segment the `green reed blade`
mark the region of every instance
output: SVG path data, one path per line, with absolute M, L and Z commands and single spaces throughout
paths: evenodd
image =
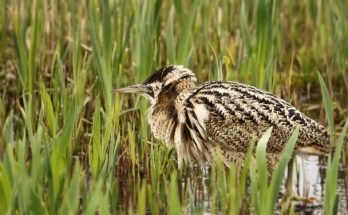
M 323 104 L 325 108 L 326 116 L 328 123 L 330 131 L 330 135 L 331 141 L 332 143 L 335 139 L 334 134 L 335 129 L 334 125 L 333 112 L 333 106 L 331 101 L 329 92 L 327 88 L 324 80 L 319 72 L 317 72 L 317 74 L 319 81 L 321 89 L 323 100 Z
M 346 119 L 344 126 L 336 142 L 334 156 L 333 154 L 332 160 L 330 155 L 329 160 L 327 167 L 325 182 L 324 204 L 324 214 L 337 214 L 338 208 L 337 184 L 338 182 L 338 172 L 340 159 L 342 152 L 342 148 L 344 141 L 346 137 L 348 126 L 348 119 Z

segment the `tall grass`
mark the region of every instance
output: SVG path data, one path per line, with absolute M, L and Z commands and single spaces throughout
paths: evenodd
M 112 95 L 113 88 L 142 81 L 161 65 L 171 63 L 187 65 L 197 74 L 199 81 L 211 79 L 224 79 L 235 80 L 269 90 L 281 97 L 291 95 L 291 102 L 322 123 L 327 122 L 336 150 L 327 163 L 323 212 L 333 214 L 340 210 L 336 193 L 339 167 L 342 159 L 347 159 L 347 148 L 345 142 L 347 124 L 339 123 L 347 117 L 347 47 L 344 42 L 348 37 L 346 9 L 348 5 L 346 1 L 311 1 L 305 2 L 268 0 L 248 1 L 177 1 L 147 0 L 115 1 L 101 0 L 81 1 L 5 0 L 0 3 L 0 122 L 0 212 L 6 214 L 69 214 L 84 213 L 88 214 L 147 213 L 194 213 L 269 214 L 278 209 L 279 192 L 284 173 L 298 134 L 298 129 L 293 133 L 272 176 L 268 176 L 265 154 L 267 142 L 272 130 L 267 131 L 255 147 L 252 143 L 242 170 L 233 166 L 227 171 L 218 156 L 211 168 L 197 168 L 185 165 L 178 170 L 175 150 L 154 139 L 146 122 L 147 103 L 138 96 Z M 320 87 L 323 97 L 323 108 L 321 106 Z M 336 131 L 340 131 L 340 137 L 335 137 Z
M 250 174 L 251 182 L 251 186 L 254 204 L 255 214 L 270 214 L 274 212 L 278 198 L 279 193 L 281 184 L 284 176 L 286 167 L 290 160 L 292 155 L 292 152 L 295 146 L 299 132 L 299 128 L 298 126 L 290 137 L 288 142 L 282 154 L 275 170 L 272 174 L 271 180 L 268 185 L 267 177 L 267 173 L 266 148 L 267 142 L 270 137 L 273 128 L 268 129 L 260 139 L 257 145 L 256 152 L 256 166 L 251 164 Z

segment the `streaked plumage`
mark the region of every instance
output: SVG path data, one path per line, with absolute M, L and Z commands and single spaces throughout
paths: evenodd
M 300 133 L 297 144 L 297 150 L 304 147 L 314 149 L 318 152 L 328 152 L 330 148 L 328 132 L 324 127 L 306 116 L 287 102 L 269 93 L 250 86 L 230 81 L 219 81 L 207 82 L 196 86 L 196 76 L 190 70 L 180 66 L 168 66 L 158 70 L 142 84 L 119 89 L 115 92 L 138 92 L 145 96 L 151 103 L 148 115 L 148 121 L 155 138 L 162 140 L 170 147 L 175 147 L 178 155 L 179 164 L 184 160 L 195 161 L 202 164 L 211 163 L 217 146 L 220 147 L 224 162 L 228 167 L 232 161 L 238 163 L 244 160 L 244 156 L 253 137 L 260 137 L 267 128 L 273 125 L 273 131 L 267 147 L 268 157 L 276 157 L 282 151 L 296 125 L 301 125 Z

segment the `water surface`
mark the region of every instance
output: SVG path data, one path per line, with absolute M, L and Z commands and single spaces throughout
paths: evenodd
M 313 202 L 305 204 L 304 202 L 295 202 L 296 206 L 296 212 L 299 214 L 323 214 L 324 191 L 325 183 L 324 185 L 326 171 L 327 159 L 322 157 L 309 155 L 296 155 L 296 167 L 294 168 L 293 181 L 293 190 L 296 195 L 303 197 L 311 198 Z M 202 169 L 197 167 L 192 170 L 194 173 L 189 175 L 190 178 L 182 179 L 182 186 L 187 186 L 187 181 L 190 181 L 191 185 L 192 198 L 187 208 L 187 214 L 199 214 L 222 213 L 221 207 L 212 206 L 211 196 L 215 194 L 210 191 L 209 187 L 211 183 L 211 172 L 209 166 Z M 339 214 L 348 214 L 347 209 L 345 182 L 344 175 L 348 173 L 347 170 L 343 170 L 340 166 L 337 189 L 337 193 L 339 197 Z M 281 192 L 285 191 L 283 185 Z M 295 174 L 296 171 L 299 174 Z

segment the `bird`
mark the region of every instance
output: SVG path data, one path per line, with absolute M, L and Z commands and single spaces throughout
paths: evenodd
M 232 81 L 213 81 L 197 84 L 197 77 L 191 70 L 180 65 L 168 65 L 159 69 L 147 78 L 143 83 L 115 89 L 115 93 L 136 93 L 145 97 L 150 104 L 147 114 L 147 119 L 155 138 L 164 142 L 166 146 L 176 150 L 178 165 L 182 166 L 184 162 L 192 162 L 204 165 L 213 163 L 218 147 L 221 154 L 223 163 L 228 167 L 233 163 L 237 165 L 243 165 L 250 144 L 255 137 L 260 138 L 269 127 L 273 128 L 271 136 L 267 145 L 267 162 L 271 165 L 277 161 L 289 138 L 296 126 L 300 127 L 299 134 L 295 148 L 297 150 L 317 154 L 327 154 L 330 150 L 330 135 L 325 127 L 302 113 L 286 101 L 266 91 L 244 84 Z

